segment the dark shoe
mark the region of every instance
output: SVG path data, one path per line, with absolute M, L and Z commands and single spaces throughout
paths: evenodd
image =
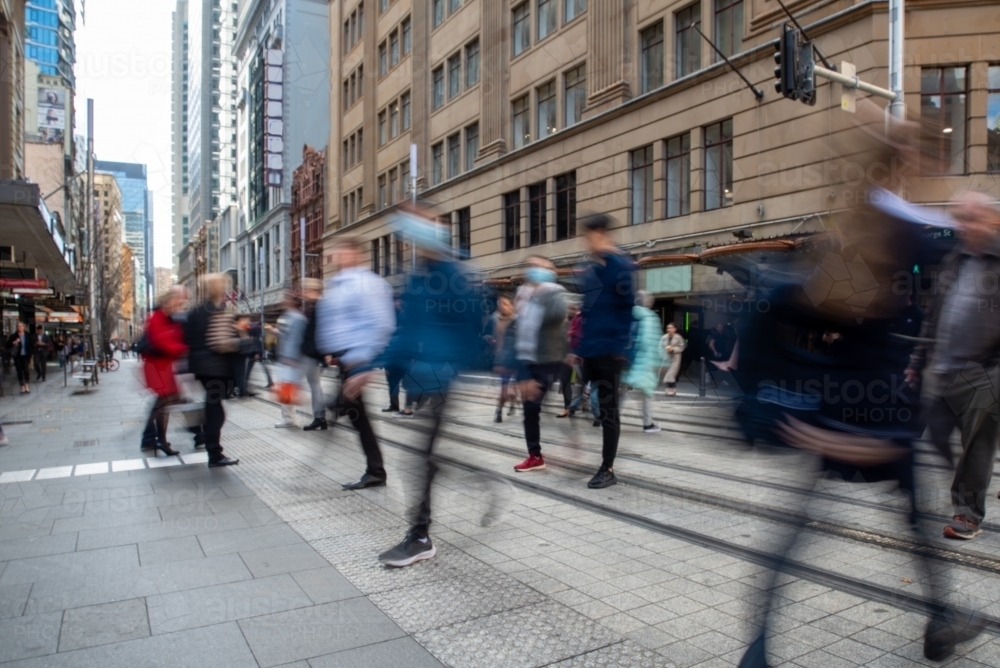
M 157 452 L 161 451 L 167 456 L 175 456 L 179 454 L 179 453 L 171 448 L 169 443 L 161 442 L 157 442 L 154 447 L 155 447 Z M 159 456 L 156 453 L 155 456 Z
M 986 618 L 974 613 L 970 615 L 956 612 L 952 610 L 947 610 L 943 613 L 936 614 L 930 619 L 926 628 L 924 642 L 924 657 L 933 661 L 943 661 L 953 653 L 956 645 L 974 638 L 983 631 L 988 622 Z
M 218 459 L 213 460 L 209 460 L 208 465 L 210 467 L 222 467 L 226 466 L 235 465 L 239 463 L 239 459 L 231 458 L 223 456 Z
M 327 421 L 323 418 L 315 418 L 311 423 L 303 428 L 304 431 L 327 430 L 328 426 Z
M 496 408 L 495 414 L 493 422 L 496 423 L 502 423 L 503 419 L 503 413 L 502 408 Z
M 507 415 L 510 416 L 514 414 L 515 412 L 515 405 L 512 403 L 509 408 L 508 411 Z
M 644 433 L 657 433 L 661 431 L 660 427 L 654 423 L 644 426 L 643 429 Z
M 944 528 L 943 535 L 947 538 L 969 540 L 974 538 L 982 533 L 982 528 L 977 524 L 971 520 L 967 519 L 965 515 L 956 515 L 950 523 Z
M 617 484 L 617 479 L 612 470 L 602 467 L 587 484 L 588 488 L 595 489 L 605 488 Z
M 400 408 L 396 405 L 390 405 L 390 406 L 381 410 L 381 412 L 385 413 L 394 412 L 398 412 Z
M 600 427 L 602 424 L 601 420 L 595 418 L 592 424 L 593 427 Z
M 157 445 L 155 441 L 143 441 L 140 446 L 140 450 L 147 450 L 156 449 Z
M 341 486 L 345 490 L 358 490 L 371 487 L 386 486 L 386 478 L 380 478 L 372 475 L 366 472 L 360 479 L 352 483 L 348 483 Z
M 408 411 L 401 411 L 397 414 L 401 417 L 408 418 L 413 418 L 415 413 L 411 410 Z
M 205 438 L 203 434 L 199 433 L 194 435 L 194 448 L 201 448 L 205 447 Z
M 398 568 L 408 566 L 418 561 L 429 559 L 436 555 L 436 550 L 428 537 L 420 535 L 411 531 L 399 545 L 379 555 L 378 560 L 385 565 Z

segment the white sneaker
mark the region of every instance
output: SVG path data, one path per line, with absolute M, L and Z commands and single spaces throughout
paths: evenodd
M 297 422 L 287 421 L 283 421 L 275 424 L 275 428 L 298 428 Z
M 4 435 L 0 437 L 0 446 L 8 445 L 9 443 L 9 439 Z
M 654 423 L 644 427 L 643 429 L 644 433 L 656 433 L 661 431 L 660 427 Z

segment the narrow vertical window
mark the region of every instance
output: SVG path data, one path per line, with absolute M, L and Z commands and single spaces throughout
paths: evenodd
M 690 132 L 668 139 L 666 143 L 666 192 L 667 218 L 690 214 Z
M 701 26 L 700 21 L 701 11 L 700 2 L 697 2 L 678 12 L 675 17 L 676 23 L 675 46 L 676 77 L 679 78 L 692 73 L 700 69 L 700 60 L 701 38 L 698 32 Z
M 461 73 L 462 57 L 461 52 L 455 54 L 448 59 L 448 98 L 451 99 L 457 96 L 462 91 L 462 71 Z
M 480 67 L 479 60 L 479 42 L 478 39 L 467 44 L 465 48 L 466 60 L 466 65 L 465 84 L 467 88 L 477 83 L 479 79 L 479 71 Z
M 504 250 L 512 250 L 520 248 L 520 234 L 521 204 L 519 191 L 515 191 L 504 195 Z
M 547 201 L 546 184 L 543 182 L 529 186 L 529 200 L 528 204 L 529 214 L 528 244 L 532 246 L 547 243 Z
M 664 51 L 663 28 L 662 22 L 658 22 L 644 30 L 640 33 L 641 51 L 641 93 L 647 93 L 658 88 L 663 85 L 663 73 Z
M 630 152 L 630 181 L 631 210 L 630 224 L 639 224 L 653 220 L 653 147 L 650 145 Z
M 444 147 L 443 142 L 439 142 L 432 147 L 432 171 L 431 175 L 432 185 L 437 185 L 443 181 L 444 177 L 444 155 Z
M 467 171 L 473 169 L 476 158 L 478 154 L 479 146 L 479 127 L 477 122 L 466 127 L 465 132 L 465 168 Z
M 576 236 L 576 176 L 575 171 L 555 177 L 556 197 L 556 240 L 563 240 Z
M 539 138 L 545 137 L 557 131 L 557 111 L 556 88 L 555 80 L 545 85 L 538 88 L 536 92 L 537 102 L 537 125 Z
M 516 56 L 530 48 L 530 6 L 529 2 L 525 2 L 512 10 L 512 39 L 513 55 Z
M 444 67 L 439 67 L 432 71 L 432 108 L 436 110 L 444 104 L 445 96 L 444 71 Z
M 733 205 L 733 189 L 732 173 L 733 157 L 732 148 L 733 134 L 732 119 L 727 119 L 721 122 L 704 127 L 705 147 L 704 151 L 705 161 L 705 210 L 711 210 Z
M 512 103 L 512 134 L 513 146 L 515 149 L 520 148 L 531 142 L 530 117 L 530 99 L 527 94 Z
M 943 68 L 922 68 L 921 73 L 921 122 L 927 134 L 931 139 L 924 155 L 930 163 L 924 170 L 928 173 L 958 175 L 965 173 L 967 79 L 965 67 L 947 67 Z

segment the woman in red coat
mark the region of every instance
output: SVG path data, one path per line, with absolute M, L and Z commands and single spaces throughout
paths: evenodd
M 169 414 L 164 410 L 170 405 L 177 402 L 179 390 L 174 372 L 174 362 L 186 354 L 188 349 L 184 341 L 183 329 L 181 324 L 173 320 L 171 316 L 182 309 L 185 301 L 185 293 L 183 287 L 175 286 L 161 297 L 160 305 L 149 316 L 146 326 L 146 335 L 149 342 L 149 351 L 143 356 L 145 381 L 148 388 L 156 394 L 157 398 L 152 410 L 151 418 L 155 421 L 158 435 L 155 447 L 168 455 L 179 454 L 170 448 L 165 439 Z

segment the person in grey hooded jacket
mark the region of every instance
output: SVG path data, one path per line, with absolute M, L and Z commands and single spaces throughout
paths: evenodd
M 548 259 L 538 256 L 531 256 L 526 274 L 527 287 L 521 292 L 523 296 L 519 311 L 515 343 L 515 356 L 517 360 L 517 376 L 523 400 L 524 428 L 528 451 L 528 458 L 514 467 L 518 473 L 545 468 L 540 442 L 540 414 L 544 395 L 558 378 L 567 352 L 566 319 L 567 307 L 564 288 L 556 283 L 556 269 Z

